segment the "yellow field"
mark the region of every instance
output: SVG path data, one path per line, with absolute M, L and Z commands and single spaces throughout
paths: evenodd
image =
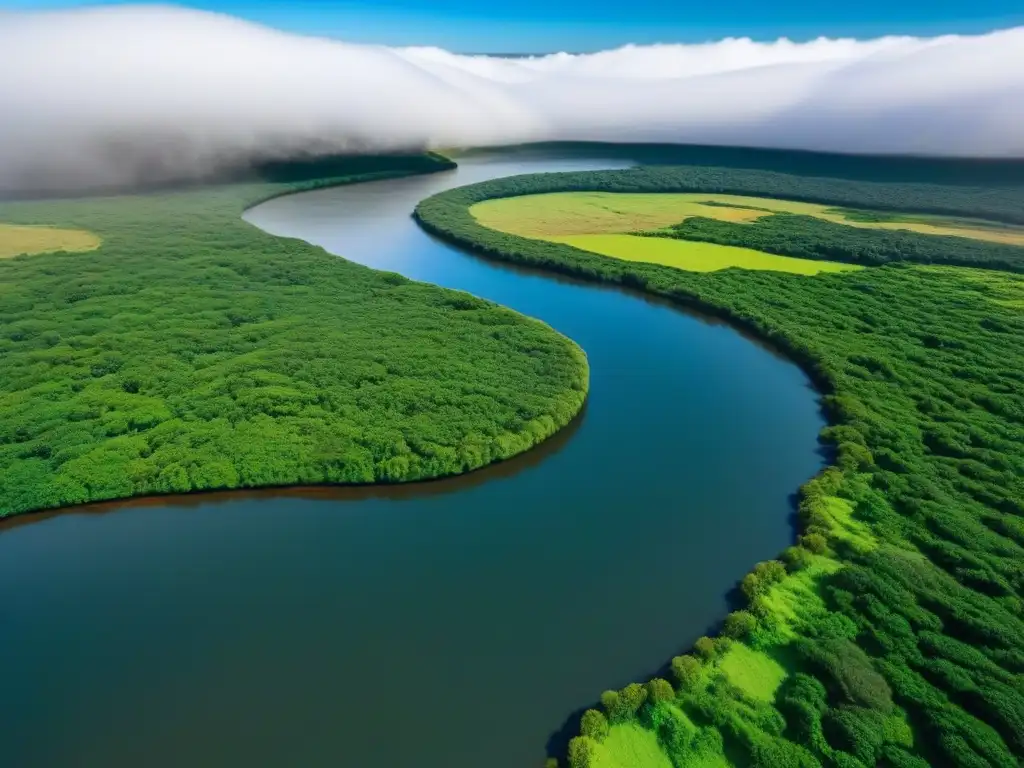
M 572 192 L 535 195 L 484 201 L 471 207 L 471 212 L 480 223 L 494 229 L 526 237 L 547 239 L 553 236 L 618 233 L 657 229 L 677 224 L 690 217 L 699 216 L 740 223 L 753 221 L 763 216 L 784 212 L 811 216 L 853 227 L 873 229 L 908 230 L 923 234 L 956 236 L 1024 246 L 1024 228 L 982 221 L 951 220 L 933 216 L 907 214 L 902 221 L 862 222 L 848 219 L 841 210 L 826 205 L 746 196 L 697 193 L 638 193 Z
M 493 229 L 532 238 L 546 238 L 553 236 L 632 232 L 671 226 L 690 216 L 705 216 L 737 221 L 751 221 L 760 216 L 762 212 L 702 205 L 700 201 L 710 199 L 709 195 L 645 194 L 623 194 L 596 192 L 574 192 L 533 195 L 484 201 L 471 207 L 470 212 L 480 223 Z
M 543 238 L 552 241 L 565 243 L 580 249 L 625 260 L 660 264 L 691 271 L 708 272 L 733 267 L 758 270 L 779 271 L 805 275 L 856 270 L 863 267 L 844 263 L 796 258 L 770 254 L 746 248 L 665 238 L 647 237 L 623 234 L 597 234 Z
M 95 250 L 101 243 L 100 238 L 88 231 L 44 227 L 11 225 L 0 223 L 0 258 L 8 258 L 25 254 L 34 254 L 61 251 L 73 252 Z

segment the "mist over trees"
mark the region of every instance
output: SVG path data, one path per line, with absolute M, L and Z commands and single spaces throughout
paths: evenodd
M 0 49 L 11 66 L 0 68 L 0 128 L 0 189 L 59 189 L 140 184 L 201 177 L 257 160 L 339 153 L 375 153 L 544 141 L 667 142 L 868 153 L 1024 158 L 1018 106 L 1024 99 L 1024 27 L 974 36 L 759 42 L 739 38 L 694 45 L 629 46 L 593 54 L 502 59 L 458 55 L 432 48 L 388 48 L 289 34 L 222 15 L 162 6 L 113 6 L 44 13 L 8 13 L 0 27 Z

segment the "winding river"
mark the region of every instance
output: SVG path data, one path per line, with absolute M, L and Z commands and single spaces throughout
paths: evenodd
M 728 589 L 756 562 L 779 553 L 793 538 L 791 494 L 823 464 L 815 437 L 823 424 L 815 394 L 799 369 L 728 327 L 634 295 L 489 263 L 428 238 L 408 216 L 417 200 L 444 188 L 514 173 L 616 166 L 622 160 L 552 157 L 520 152 L 467 157 L 456 172 L 313 192 L 271 201 L 248 212 L 246 220 L 274 234 L 301 238 L 368 265 L 474 293 L 543 320 L 582 344 L 592 365 L 589 406 L 568 430 L 524 457 L 460 479 L 396 488 L 219 494 L 108 505 L 17 520 L 0 527 L 1 765 L 23 768 L 231 766 L 517 768 L 542 764 L 546 746 L 573 712 L 595 700 L 602 690 L 650 674 L 724 616 Z

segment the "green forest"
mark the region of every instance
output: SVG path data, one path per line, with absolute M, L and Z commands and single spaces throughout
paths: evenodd
M 839 256 L 880 267 L 812 277 L 735 269 L 703 274 L 608 258 L 559 244 L 505 234 L 480 226 L 467 209 L 484 199 L 557 191 L 697 191 L 760 195 L 884 211 L 926 212 L 1024 222 L 1024 187 L 979 187 L 873 183 L 714 168 L 664 167 L 602 172 L 528 175 L 457 188 L 420 202 L 415 215 L 429 232 L 489 257 L 642 290 L 728 319 L 782 349 L 802 366 L 819 388 L 830 425 L 821 436 L 832 455 L 831 466 L 800 489 L 798 541 L 777 559 L 757 565 L 739 584 L 739 603 L 720 628 L 667 663 L 657 677 L 605 692 L 583 718 L 565 753 L 552 756 L 549 765 L 598 768 L 755 766 L 759 768 L 837 768 L 1018 767 L 1024 759 L 1024 336 L 1024 276 L 1018 275 L 1024 250 L 910 233 L 870 232 L 792 217 L 772 216 L 768 227 L 701 221 L 677 236 L 737 238 L 736 229 L 792 255 Z M 990 269 L 936 264 L 976 264 Z
M 433 155 L 370 160 L 363 158 L 268 169 L 262 180 L 173 192 L 0 204 L 0 222 L 68 227 L 95 233 L 103 242 L 96 251 L 18 256 L 0 261 L 0 515 L 145 494 L 277 485 L 408 481 L 465 472 L 526 450 L 568 423 L 583 405 L 589 381 L 586 357 L 576 345 L 541 323 L 463 293 L 422 284 L 345 261 L 298 240 L 271 237 L 239 219 L 244 208 L 274 196 L 316 187 L 448 169 L 452 162 Z

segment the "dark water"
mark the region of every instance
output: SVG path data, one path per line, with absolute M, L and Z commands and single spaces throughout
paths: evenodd
M 305 238 L 358 261 L 478 294 L 545 320 L 583 345 L 592 363 L 592 398 L 578 423 L 530 455 L 466 478 L 400 489 L 223 494 L 26 518 L 0 528 L 1 765 L 14 767 L 355 766 L 362 768 L 520 768 L 541 763 L 548 739 L 572 712 L 602 692 L 652 671 L 725 615 L 727 590 L 757 561 L 779 553 L 792 539 L 789 495 L 821 466 L 815 437 L 822 424 L 814 394 L 801 371 L 732 330 L 620 292 L 516 271 L 469 257 L 423 235 L 407 215 L 417 200 L 444 187 L 525 171 L 609 166 L 600 159 L 503 161 L 474 157 L 455 173 L 310 193 L 263 204 L 246 218 L 271 232 Z

